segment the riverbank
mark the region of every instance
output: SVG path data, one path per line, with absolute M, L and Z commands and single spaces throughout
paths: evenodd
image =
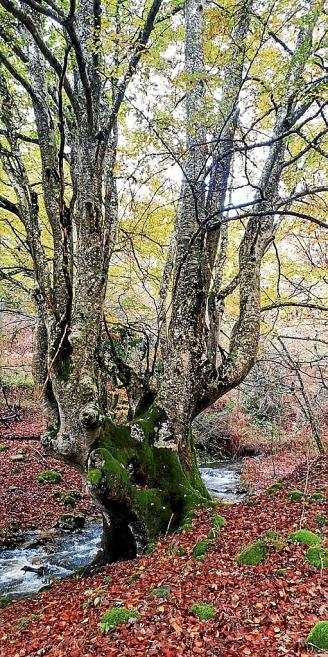
M 201 511 L 197 513 L 191 530 L 160 540 L 152 555 L 107 567 L 95 576 L 82 579 L 69 579 L 54 583 L 51 589 L 32 599 L 19 601 L 2 610 L 0 627 L 1 657 L 12 655 L 23 657 L 97 657 L 149 656 L 164 657 L 203 655 L 207 657 L 264 657 L 275 657 L 279 655 L 305 657 L 314 654 L 303 644 L 308 632 L 317 621 L 327 620 L 327 598 L 328 584 L 327 569 L 318 569 L 305 559 L 306 546 L 288 541 L 288 535 L 302 527 L 316 533 L 327 546 L 328 526 L 318 522 L 318 518 L 327 519 L 328 462 L 326 458 L 310 462 L 281 485 L 248 501 L 235 505 L 222 505 L 215 512 L 225 517 L 225 527 L 213 529 L 213 513 Z M 240 550 L 264 533 L 279 532 L 279 539 L 268 549 L 264 561 L 258 565 L 238 565 L 236 558 Z M 99 624 L 104 613 L 114 607 L 123 607 L 138 613 L 139 617 L 104 634 Z M 199 620 L 190 610 L 194 603 L 212 605 L 214 616 L 208 620 Z M 199 541 L 207 542 L 203 558 L 199 559 Z M 302 493 L 300 499 L 290 500 L 290 492 L 297 489 Z M 319 499 L 311 501 L 310 494 L 320 492 Z

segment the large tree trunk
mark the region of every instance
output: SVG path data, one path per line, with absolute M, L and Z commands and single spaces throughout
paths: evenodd
M 108 418 L 101 418 L 94 405 L 83 405 L 84 400 L 77 398 L 82 389 L 73 380 L 55 385 L 57 398 L 62 397 L 59 404 L 61 427 L 57 435 L 50 434 L 44 437 L 43 444 L 60 458 L 79 469 L 86 481 L 88 489 L 102 511 L 104 520 L 104 533 L 98 563 L 134 558 L 159 536 L 179 527 L 185 518 L 195 509 L 213 504 L 200 476 L 190 427 L 186 427 L 183 442 L 169 428 L 167 415 L 155 403 L 145 412 L 124 426 L 118 426 Z

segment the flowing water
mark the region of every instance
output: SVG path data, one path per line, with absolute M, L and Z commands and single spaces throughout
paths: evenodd
M 27 597 L 37 592 L 54 579 L 62 578 L 72 574 L 77 569 L 90 563 L 95 556 L 100 545 L 102 526 L 101 521 L 94 521 L 86 524 L 85 528 L 74 533 L 61 532 L 50 542 L 42 546 L 10 549 L 0 552 L 0 596 L 11 598 Z M 227 502 L 236 502 L 243 497 L 243 493 L 240 489 L 240 477 L 241 463 L 211 462 L 200 466 L 200 472 L 203 480 L 209 491 L 213 496 Z M 40 575 L 36 573 L 22 570 L 25 566 L 39 568 L 43 568 L 44 574 Z M 28 537 L 31 541 L 34 537 L 33 532 Z
M 52 542 L 42 546 L 31 548 L 17 548 L 0 552 L 0 596 L 7 596 L 11 598 L 25 597 L 37 592 L 54 578 L 60 578 L 70 575 L 77 569 L 90 563 L 96 554 L 100 544 L 102 529 L 102 522 L 89 522 L 82 531 L 67 534 L 60 533 Z M 43 566 L 45 573 L 41 576 L 36 573 L 22 570 L 25 566 L 39 568 Z
M 209 462 L 200 466 L 200 470 L 201 476 L 208 490 L 212 495 L 213 497 L 218 498 L 225 502 L 237 502 L 241 500 L 246 492 L 241 485 L 241 474 L 242 462 L 237 462 L 215 461 L 213 462 Z

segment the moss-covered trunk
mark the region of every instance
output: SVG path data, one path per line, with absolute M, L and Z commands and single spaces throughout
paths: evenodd
M 169 440 L 165 443 L 166 422 L 162 412 L 153 405 L 143 416 L 136 418 L 128 425 L 120 427 L 108 420 L 104 424 L 102 431 L 89 456 L 87 479 L 91 494 L 100 504 L 104 515 L 105 527 L 100 560 L 104 562 L 134 557 L 141 552 L 159 536 L 179 527 L 194 509 L 210 504 L 210 499 L 199 474 L 192 438 L 190 430 L 184 444 L 182 455 L 176 447 L 175 443 Z

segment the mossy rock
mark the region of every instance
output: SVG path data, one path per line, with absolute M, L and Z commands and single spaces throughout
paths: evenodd
M 66 494 L 61 497 L 61 500 L 66 507 L 70 509 L 74 509 L 76 505 L 76 498 L 69 494 Z
M 0 453 L 7 450 L 8 448 L 8 446 L 4 444 L 0 443 Z
M 267 494 L 272 494 L 277 492 L 283 488 L 283 483 L 281 482 L 277 482 L 273 484 L 263 492 Z
M 166 598 L 170 595 L 171 591 L 170 587 L 162 586 L 154 588 L 150 591 L 149 595 L 154 596 L 160 598 Z
M 193 548 L 192 553 L 193 557 L 196 559 L 200 560 L 204 559 L 210 545 L 211 540 L 201 540 L 196 543 Z
M 242 549 L 238 555 L 236 560 L 239 565 L 258 565 L 265 561 L 267 555 L 268 549 L 262 542 L 258 541 L 249 545 Z
M 125 608 L 121 607 L 122 608 L 113 608 L 105 612 L 102 616 L 100 620 L 100 627 L 102 632 L 106 633 L 113 629 L 119 625 L 126 624 L 132 619 L 140 620 L 140 615 L 138 611 Z
M 311 546 L 321 543 L 321 540 L 319 536 L 313 532 L 305 529 L 300 530 L 296 531 L 289 534 L 288 538 L 290 541 L 299 543 L 303 545 Z
M 74 531 L 83 528 L 85 524 L 86 520 L 85 516 L 81 514 L 71 514 L 67 513 L 61 515 L 58 522 L 59 528 L 65 530 L 70 531 Z
M 303 499 L 306 497 L 305 493 L 299 490 L 293 490 L 289 492 L 287 496 L 290 501 L 298 501 Z
M 194 603 L 189 609 L 190 613 L 198 618 L 203 621 L 209 620 L 213 618 L 215 616 L 216 610 L 214 606 L 210 604 L 198 604 Z
M 310 564 L 319 569 L 328 568 L 328 551 L 325 547 L 315 546 L 310 548 L 305 552 L 305 557 L 309 562 Z
M 319 492 L 314 492 L 314 493 L 310 495 L 309 500 L 310 503 L 323 502 L 326 500 L 326 496 L 323 493 Z
M 62 476 L 60 472 L 51 470 L 45 470 L 37 476 L 37 481 L 40 483 L 49 483 L 54 484 L 58 483 L 62 480 Z
M 305 643 L 316 648 L 320 650 L 324 650 L 328 649 L 328 621 L 320 621 L 314 626 L 306 638 Z
M 226 521 L 224 517 L 220 515 L 215 515 L 212 519 L 212 524 L 213 528 L 218 529 L 222 528 L 225 525 Z

